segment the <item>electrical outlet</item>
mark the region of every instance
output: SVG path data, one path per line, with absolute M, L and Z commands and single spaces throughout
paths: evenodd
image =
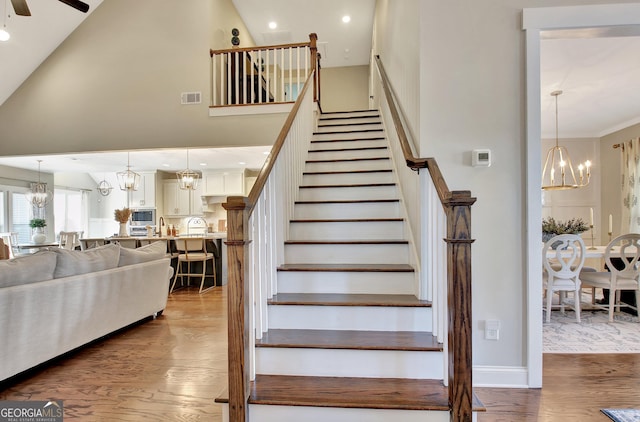
M 485 323 L 485 339 L 488 340 L 498 340 L 499 338 L 500 321 L 498 320 L 486 320 Z

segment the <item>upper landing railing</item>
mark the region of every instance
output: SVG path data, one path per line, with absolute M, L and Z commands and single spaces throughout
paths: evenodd
M 302 43 L 246 48 L 237 48 L 221 50 L 210 50 L 211 64 L 210 68 L 211 74 L 210 107 L 219 107 L 263 104 L 294 103 L 311 72 L 315 71 L 313 98 L 319 104 L 320 88 L 320 57 L 317 51 L 317 34 L 309 34 L 310 42 Z

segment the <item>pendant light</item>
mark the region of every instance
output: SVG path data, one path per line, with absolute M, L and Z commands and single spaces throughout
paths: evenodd
M 129 152 L 127 152 L 127 171 L 118 172 L 117 176 L 120 189 L 124 191 L 137 191 L 139 186 L 141 175 L 130 170 Z
M 199 174 L 193 170 L 189 169 L 189 151 L 187 148 L 187 168 L 184 170 L 176 172 L 179 187 L 183 190 L 195 190 L 197 187 L 199 179 Z
M 550 95 L 555 97 L 555 146 L 548 150 L 542 175 L 542 190 L 562 190 L 573 189 L 587 186 L 590 180 L 590 174 L 591 162 L 588 160 L 578 166 L 579 176 L 579 183 L 576 177 L 568 151 L 565 146 L 559 146 L 558 135 L 558 96 L 562 94 L 562 90 L 552 91 Z
M 38 208 L 44 208 L 51 200 L 53 195 L 47 188 L 47 184 L 41 182 L 41 175 L 40 168 L 42 160 L 38 160 L 38 183 L 31 183 L 31 190 L 25 194 L 28 201 L 34 206 Z
M 111 192 L 113 188 L 110 183 L 106 180 L 106 177 L 103 177 L 103 180 L 98 183 L 97 188 L 98 192 L 103 196 L 108 196 Z

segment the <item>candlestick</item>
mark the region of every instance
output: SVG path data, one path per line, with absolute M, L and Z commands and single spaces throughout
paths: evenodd
M 609 238 L 609 242 L 611 242 L 612 238 L 612 231 L 609 231 L 608 234 Z
M 612 232 L 612 216 L 613 215 L 609 214 L 609 222 L 608 229 L 610 235 Z
M 591 247 L 587 248 L 590 250 L 594 250 L 596 249 L 594 245 L 594 233 L 593 228 L 594 228 L 593 224 L 594 223 L 590 224 L 591 238 Z
M 593 228 L 594 223 L 594 219 L 593 208 L 590 208 L 590 227 Z

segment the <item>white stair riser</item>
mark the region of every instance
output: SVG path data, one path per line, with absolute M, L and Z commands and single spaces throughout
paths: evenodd
M 371 186 L 349 187 L 333 187 L 311 188 L 301 188 L 299 191 L 299 200 L 306 201 L 341 200 L 351 200 L 390 199 L 399 198 L 397 189 L 394 184 L 389 186 Z
M 380 113 L 376 110 L 366 110 L 362 111 L 359 111 L 335 113 L 323 113 L 321 117 L 322 117 L 321 121 L 325 119 L 338 118 L 356 118 L 375 117 L 379 118 Z
M 344 133 L 348 133 L 354 131 L 361 131 L 380 130 L 383 128 L 381 123 L 377 122 L 372 123 L 355 125 L 346 124 L 342 124 L 338 126 L 323 126 L 319 125 L 314 135 L 322 133 L 341 132 L 334 135 L 340 136 Z
M 380 130 L 381 131 L 376 130 L 374 131 L 353 132 L 335 133 L 316 133 L 312 135 L 312 140 L 331 140 L 354 139 L 366 139 L 384 137 L 384 131 Z
M 386 139 L 382 137 L 373 139 L 367 139 L 351 141 L 341 141 L 334 138 L 329 139 L 329 142 L 317 142 L 311 143 L 310 148 L 311 151 L 320 150 L 332 150 L 359 148 L 380 147 L 389 147 Z M 366 137 L 369 138 L 375 138 L 373 137 Z M 311 156 L 316 153 L 312 153 Z
M 303 175 L 302 185 L 307 185 L 314 186 L 321 185 L 344 184 L 360 184 L 383 183 L 394 183 L 393 171 L 385 171 L 383 172 L 348 173 L 330 174 L 318 174 L 308 173 Z
M 400 217 L 400 206 L 398 202 L 364 202 L 362 203 L 322 203 L 296 204 L 294 210 L 294 219 L 342 219 L 365 218 L 396 218 Z
M 449 412 L 445 411 L 380 409 L 346 408 L 297 406 L 261 405 L 249 404 L 249 415 L 251 422 L 329 422 L 387 422 L 391 421 L 406 422 L 450 422 Z M 228 404 L 222 404 L 222 422 L 229 422 L 229 415 Z M 477 422 L 477 415 L 474 411 L 472 422 Z
M 305 172 L 320 172 L 343 171 L 374 170 L 384 170 L 391 169 L 391 159 L 382 159 L 380 160 L 345 161 L 329 162 L 323 162 L 317 163 L 311 162 L 307 162 L 305 166 Z
M 404 234 L 404 225 L 402 221 L 394 222 L 336 222 L 320 223 L 316 222 L 312 223 L 290 223 L 290 229 L 289 236 L 291 240 L 331 240 L 368 239 L 372 240 L 377 239 L 384 239 L 391 240 L 402 239 Z
M 389 155 L 388 149 L 355 149 L 358 148 L 366 148 L 356 145 L 347 148 L 354 149 L 350 151 L 325 151 L 333 148 L 319 149 L 319 152 L 313 152 L 308 154 L 308 160 L 328 160 L 345 159 L 364 158 L 379 157 L 384 156 L 388 157 Z
M 362 294 L 415 294 L 415 273 L 411 272 L 313 272 L 279 271 L 277 277 L 278 293 L 317 293 Z
M 338 117 L 334 118 L 323 118 L 319 119 L 318 124 L 319 127 L 323 127 L 329 125 L 345 124 L 346 125 L 358 125 L 364 123 L 380 123 L 380 117 L 375 115 L 371 117 L 353 117 L 346 119 Z
M 284 260 L 288 264 L 302 263 L 315 264 L 324 264 L 328 263 L 337 264 L 376 264 L 380 263 L 393 264 L 409 264 L 409 248 L 407 244 L 296 244 L 289 244 L 285 246 Z
M 435 351 L 366 350 L 298 348 L 289 348 L 257 347 L 256 352 L 256 373 L 268 375 L 315 376 L 346 377 L 434 379 L 443 379 L 443 352 Z
M 269 329 L 310 329 L 343 330 L 396 331 L 431 331 L 432 317 L 432 309 L 428 307 L 413 308 L 409 307 L 377 306 L 324 306 L 302 305 L 269 305 L 268 310 Z

